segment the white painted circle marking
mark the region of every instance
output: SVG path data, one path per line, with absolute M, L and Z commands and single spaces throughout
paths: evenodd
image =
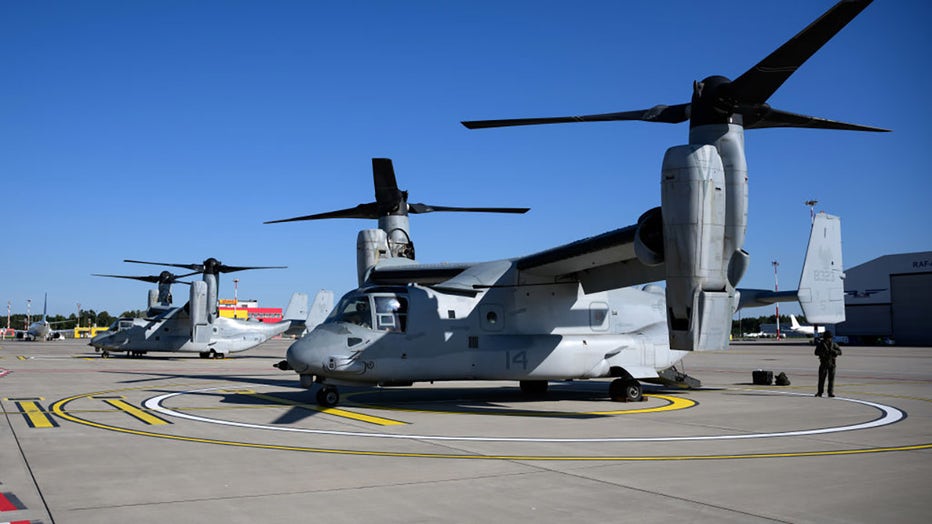
M 469 436 L 413 435 L 325 430 L 276 426 L 231 421 L 199 416 L 181 412 L 162 406 L 163 401 L 177 396 L 224 389 L 219 387 L 214 387 L 166 394 L 148 399 L 144 402 L 145 408 L 165 415 L 193 421 L 244 428 L 299 433 L 320 434 L 325 435 L 413 440 L 442 441 L 520 442 L 563 443 L 612 442 L 661 442 L 731 440 L 817 435 L 875 428 L 895 423 L 906 417 L 902 411 L 894 407 L 862 400 L 836 397 L 834 401 L 843 401 L 867 406 L 880 410 L 883 416 L 871 421 L 852 425 L 782 432 L 695 436 L 661 437 L 572 438 L 489 437 Z M 772 394 L 799 396 L 811 396 L 806 394 L 782 392 Z

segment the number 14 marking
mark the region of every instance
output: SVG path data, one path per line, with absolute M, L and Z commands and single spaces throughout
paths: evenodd
M 506 357 L 505 362 L 505 368 L 508 370 L 512 369 L 512 365 L 519 366 L 524 370 L 526 370 L 528 361 L 526 351 L 520 351 L 513 353 L 510 351 L 506 351 L 505 354 Z

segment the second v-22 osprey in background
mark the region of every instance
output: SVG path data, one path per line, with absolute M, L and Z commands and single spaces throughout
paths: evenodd
M 519 258 L 469 264 L 419 264 L 401 248 L 409 242 L 407 194 L 398 192 L 387 159 L 373 159 L 377 203 L 365 205 L 378 211 L 379 229 L 361 231 L 356 243 L 360 287 L 344 296 L 327 320 L 289 348 L 280 368 L 297 372 L 303 385 L 319 384 L 317 402 L 332 406 L 339 401 L 338 385 L 405 385 L 420 381 L 451 380 L 517 380 L 526 393 L 544 393 L 549 381 L 613 377 L 608 393 L 613 400 L 640 400 L 642 380 L 652 381 L 691 351 L 723 350 L 728 346 L 732 315 L 739 306 L 797 299 L 811 323 L 837 323 L 844 319 L 840 225 L 838 218 L 821 213 L 815 217 L 799 290 L 789 293 L 736 289 L 750 261 L 743 247 L 747 225 L 748 191 L 744 129 L 799 127 L 868 131 L 885 130 L 780 111 L 765 103 L 791 74 L 869 4 L 869 0 L 843 0 L 736 80 L 714 75 L 693 84 L 692 102 L 637 111 L 584 116 L 464 122 L 470 128 L 590 121 L 629 120 L 670 123 L 689 122 L 689 144 L 667 149 L 661 173 L 661 206 L 645 212 L 634 225 Z M 287 220 L 326 218 L 327 213 Z M 665 289 L 648 283 L 666 281 Z M 397 195 L 393 200 L 381 200 L 391 192 Z
M 158 275 L 143 276 L 99 275 L 109 277 L 133 279 L 160 284 L 158 290 L 150 290 L 146 318 L 122 318 L 116 321 L 108 331 L 93 338 L 89 344 L 106 357 L 112 352 L 125 352 L 129 355 L 140 356 L 150 352 L 196 352 L 203 358 L 215 358 L 252 348 L 275 336 L 292 331 L 298 334 L 322 321 L 332 309 L 333 293 L 324 289 L 319 292 L 309 309 L 307 294 L 293 293 L 282 322 L 266 323 L 219 317 L 217 306 L 219 274 L 252 269 L 271 269 L 271 267 L 251 267 L 227 266 L 212 257 L 199 264 L 165 264 L 127 260 L 127 262 L 164 265 L 189 269 L 192 273 L 178 276 L 164 270 Z M 175 283 L 190 285 L 190 299 L 183 307 L 172 307 L 170 286 Z M 200 273 L 204 276 L 201 281 L 187 282 L 178 279 Z

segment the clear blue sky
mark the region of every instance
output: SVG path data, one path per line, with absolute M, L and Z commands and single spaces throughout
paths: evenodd
M 742 2 L 737 0 L 595 1 L 152 1 L 0 2 L 0 176 L 5 237 L 0 258 L 0 306 L 11 300 L 14 312 L 25 312 L 27 298 L 37 312 L 47 290 L 50 313 L 68 315 L 81 307 L 114 314 L 145 307 L 147 283 L 92 277 L 91 273 L 156 274 L 161 268 L 122 263 L 123 258 L 195 264 L 210 256 L 232 265 L 286 265 L 288 269 L 237 273 L 240 297 L 283 307 L 291 292 L 330 288 L 341 294 L 355 286 L 355 235 L 375 222 L 344 220 L 263 225 L 264 221 L 349 207 L 373 200 L 370 157 L 390 157 L 412 202 L 460 206 L 528 206 L 527 216 L 436 213 L 411 217 L 420 262 L 473 261 L 520 256 L 634 223 L 642 212 L 659 204 L 660 165 L 665 148 L 686 142 L 688 126 L 624 122 L 467 131 L 459 120 L 613 112 L 688 101 L 693 81 L 715 73 L 735 78 L 833 5 L 833 1 Z M 753 259 L 742 286 L 773 288 L 772 259 L 780 262 L 780 289 L 796 287 L 810 225 L 805 199 L 819 199 L 818 209 L 842 216 L 846 268 L 885 254 L 932 249 L 929 160 L 932 84 L 929 69 L 931 3 L 922 1 L 877 0 L 798 71 L 769 102 L 779 109 L 893 129 L 889 134 L 783 129 L 751 131 L 746 134 L 751 190 L 749 235 L 745 246 Z M 221 278 L 221 296 L 232 297 L 232 274 Z

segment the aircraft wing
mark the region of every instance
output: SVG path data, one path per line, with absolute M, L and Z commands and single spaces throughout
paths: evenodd
M 590 293 L 663 280 L 666 278 L 664 263 L 651 265 L 645 264 L 636 253 L 637 237 L 643 223 L 643 216 L 642 223 L 611 231 L 521 258 L 516 261 L 516 267 L 522 274 L 522 280 L 541 278 L 554 281 L 577 281 L 581 283 L 586 293 Z
M 500 284 L 500 278 L 514 266 L 513 260 L 501 260 L 478 263 L 457 263 L 423 264 L 395 259 L 389 259 L 386 264 L 376 265 L 369 273 L 366 283 L 381 285 L 396 285 L 412 283 L 428 286 L 441 292 L 454 293 L 477 294 L 480 290 Z
M 412 261 L 408 263 L 400 263 L 396 260 L 389 259 L 390 264 L 380 264 L 371 269 L 368 275 L 367 283 L 378 285 L 402 285 L 413 283 L 431 286 L 448 280 L 477 264 L 465 263 L 419 264 Z
M 481 289 L 501 285 L 515 285 L 561 282 L 579 282 L 587 293 L 602 291 L 664 280 L 666 276 L 664 264 L 658 254 L 657 263 L 649 263 L 657 251 L 663 251 L 655 245 L 662 242 L 660 217 L 658 208 L 643 215 L 638 224 L 611 231 L 516 259 L 477 263 L 420 264 L 406 259 L 387 259 L 370 270 L 366 282 L 377 285 L 399 285 L 413 283 L 429 286 L 440 291 L 456 293 L 476 293 Z M 501 278 L 513 268 L 519 273 L 517 281 L 502 282 Z

